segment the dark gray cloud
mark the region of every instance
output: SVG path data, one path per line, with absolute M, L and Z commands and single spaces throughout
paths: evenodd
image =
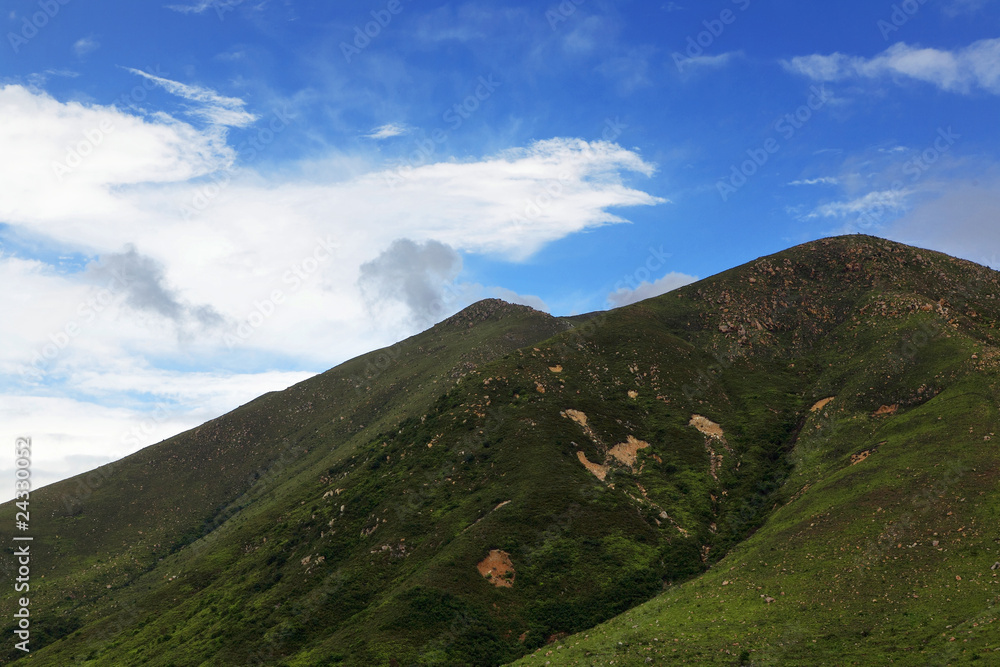
M 153 258 L 140 254 L 133 245 L 127 244 L 122 252 L 108 254 L 87 266 L 87 275 L 114 292 L 124 295 L 123 304 L 134 310 L 154 313 L 172 321 L 180 327 L 192 321 L 204 328 L 218 326 L 224 323 L 222 316 L 209 305 L 193 306 L 182 301 L 174 290 L 168 286 L 163 265 Z
M 462 259 L 459 253 L 446 244 L 431 240 L 420 244 L 408 239 L 397 239 L 376 258 L 360 267 L 359 285 L 370 308 L 377 310 L 387 302 L 394 301 L 404 304 L 415 321 L 421 325 L 433 324 L 454 311 L 460 296 L 452 283 L 462 269 Z

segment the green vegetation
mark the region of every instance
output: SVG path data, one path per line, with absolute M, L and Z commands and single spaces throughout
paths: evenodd
M 997 369 L 998 274 L 980 266 L 869 237 L 855 236 L 809 243 L 631 307 L 577 318 L 552 318 L 525 308 L 487 300 L 388 351 L 374 352 L 105 468 L 34 493 L 43 579 L 32 579 L 36 662 L 55 665 L 398 665 L 613 664 L 955 664 L 980 657 L 988 664 L 1000 642 L 993 605 L 1000 597 L 998 524 Z M 507 558 L 514 572 L 480 574 Z

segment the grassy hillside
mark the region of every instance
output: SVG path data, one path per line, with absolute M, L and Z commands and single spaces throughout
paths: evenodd
M 607 313 L 562 320 L 496 302 L 483 302 L 391 351 L 365 356 L 122 461 L 78 502 L 58 502 L 78 481 L 51 486 L 32 499 L 48 509 L 43 520 L 46 578 L 39 582 L 36 661 L 56 665 L 496 665 L 528 655 L 524 664 L 645 664 L 674 660 L 728 664 L 885 664 L 885 659 L 927 661 L 938 647 L 968 658 L 998 644 L 989 610 L 996 591 L 996 445 L 997 273 L 970 263 L 868 237 L 840 237 L 793 248 L 655 299 Z
M 861 301 L 853 314 L 828 329 L 824 340 L 805 355 L 820 366 L 810 392 L 818 407 L 809 413 L 788 459 L 792 469 L 764 526 L 701 576 L 601 626 L 545 647 L 518 665 L 636 665 L 676 663 L 734 665 L 920 665 L 995 664 L 1000 662 L 1000 543 L 997 481 L 1000 477 L 997 311 L 996 273 L 928 253 L 874 243 L 922 270 L 899 278 Z M 750 515 L 769 509 L 750 502 L 745 511 Z
M 106 617 L 122 605 L 118 591 L 131 586 L 139 577 L 158 578 L 153 572 L 170 556 L 184 550 L 206 552 L 226 542 L 224 529 L 249 506 L 273 497 L 287 481 L 332 457 L 342 456 L 377 431 L 427 409 L 441 392 L 480 364 L 565 329 L 569 323 L 526 308 L 494 300 L 481 303 L 417 336 L 358 358 L 282 392 L 270 393 L 220 418 L 107 466 L 32 493 L 35 576 L 32 583 L 34 623 L 33 646 L 45 646 L 86 626 L 92 617 L 107 625 Z M 80 640 L 99 645 L 125 626 L 139 621 L 140 607 L 129 607 L 129 612 L 110 629 L 78 633 Z M 9 581 L 15 568 L 8 549 L 2 555 L 4 579 Z M 2 659 L 11 660 L 21 656 L 5 645 Z M 2 609 L 6 618 L 14 602 L 4 595 Z M 3 511 L 13 512 L 13 504 L 6 503 Z M 47 661 L 40 651 L 32 658 Z M 69 657 L 51 658 L 51 665 Z

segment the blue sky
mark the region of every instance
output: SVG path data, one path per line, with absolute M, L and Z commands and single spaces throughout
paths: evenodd
M 112 460 L 359 354 L 415 333 L 480 298 L 496 296 L 562 315 L 628 304 L 801 242 L 838 233 L 868 232 L 1000 267 L 1000 144 L 1000 7 L 995 0 L 812 3 L 783 1 L 498 3 L 383 0 L 347 4 L 290 0 L 179 0 L 175 3 L 10 0 L 0 23 L 0 273 L 10 287 L 0 298 L 0 438 L 35 437 L 37 479 L 43 484 Z

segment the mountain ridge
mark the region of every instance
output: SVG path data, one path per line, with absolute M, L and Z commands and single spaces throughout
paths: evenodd
M 774 512 L 810 494 L 787 485 L 798 478 L 818 480 L 853 455 L 838 438 L 804 455 L 817 402 L 835 395 L 835 410 L 893 422 L 976 376 L 957 359 L 977 345 L 984 358 L 996 345 L 998 275 L 985 267 L 871 237 L 834 237 L 796 246 L 647 301 L 606 312 L 561 319 L 495 300 L 479 302 L 420 335 L 346 363 L 282 392 L 268 394 L 187 434 L 190 462 L 164 458 L 157 473 L 185 481 L 186 512 L 177 511 L 173 528 L 162 527 L 150 545 L 123 528 L 142 517 L 106 509 L 144 476 L 118 470 L 78 503 L 80 512 L 59 509 L 57 484 L 40 493 L 57 525 L 47 538 L 56 582 L 42 599 L 53 610 L 38 623 L 57 628 L 35 659 L 92 664 L 198 664 L 207 659 L 223 664 L 499 664 L 621 613 L 658 593 L 696 585 L 726 553 L 759 536 Z M 196 451 L 207 442 L 236 470 L 202 469 L 202 488 L 190 481 Z M 475 566 L 508 560 L 513 586 L 495 586 Z M 120 623 L 122 638 L 99 640 L 102 625 Z M 878 445 L 858 463 L 882 460 L 890 447 Z M 85 539 L 105 546 L 95 557 L 76 545 Z M 245 573 L 246 586 L 224 576 L 227 567 Z M 174 605 L 153 600 L 185 590 Z M 232 606 L 241 598 L 253 603 L 247 613 Z M 82 530 L 90 512 L 98 525 Z M 173 495 L 155 499 L 166 510 Z

